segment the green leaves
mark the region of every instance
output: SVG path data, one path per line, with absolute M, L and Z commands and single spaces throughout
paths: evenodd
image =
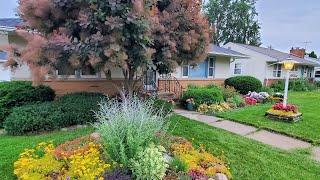
M 258 14 L 255 7 L 256 0 L 209 0 L 205 5 L 205 12 L 208 17 L 211 24 L 215 25 L 216 30 L 213 36 L 213 41 L 217 44 L 225 44 L 229 42 L 241 43 L 245 44 L 256 45 L 258 46 L 261 45 L 260 32 L 260 26 L 257 17 Z

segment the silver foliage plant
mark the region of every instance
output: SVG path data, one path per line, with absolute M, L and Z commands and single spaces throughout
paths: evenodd
M 130 160 L 140 151 L 144 149 L 157 140 L 156 134 L 159 132 L 166 132 L 168 124 L 165 120 L 167 118 L 163 114 L 161 109 L 156 110 L 153 106 L 154 101 L 152 99 L 148 100 L 140 100 L 138 97 L 134 96 L 129 98 L 124 99 L 123 102 L 119 102 L 115 99 L 107 99 L 99 103 L 99 110 L 95 112 L 95 116 L 99 122 L 95 126 L 99 133 L 101 134 L 102 142 L 104 149 L 107 153 L 109 158 L 114 161 L 125 166 L 130 166 Z

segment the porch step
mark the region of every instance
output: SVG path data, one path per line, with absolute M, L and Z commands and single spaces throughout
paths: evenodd
M 176 99 L 176 97 L 175 93 L 171 92 L 160 92 L 162 91 L 158 92 L 158 98 L 164 100 L 166 100 L 167 101 Z

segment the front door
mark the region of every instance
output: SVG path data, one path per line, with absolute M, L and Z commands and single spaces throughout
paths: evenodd
M 144 83 L 144 87 L 146 91 L 155 91 L 157 89 L 156 76 L 156 71 L 151 69 L 150 69 L 146 71 L 145 74 Z

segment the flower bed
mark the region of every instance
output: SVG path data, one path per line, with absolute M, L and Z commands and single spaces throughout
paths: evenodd
M 134 179 L 134 173 L 138 178 L 145 179 L 180 179 L 184 177 L 192 180 L 213 178 L 218 174 L 222 175 L 231 180 L 231 173 L 225 162 L 207 152 L 202 148 L 198 149 L 194 148 L 190 142 L 180 137 L 166 136 L 165 140 L 159 145 L 151 144 L 144 150 L 139 151 L 131 161 L 131 165 L 127 167 L 112 161 L 108 156 L 102 153 L 100 144 L 90 136 L 85 136 L 64 143 L 56 147 L 51 143 L 43 142 L 33 149 L 27 149 L 21 154 L 19 159 L 14 164 L 14 172 L 17 177 L 22 180 L 35 179 L 85 179 L 89 180 L 100 179 Z M 153 171 L 160 172 L 155 174 Z M 149 169 L 153 167 L 157 169 Z
M 97 132 L 89 136 L 78 138 L 55 147 L 50 143 L 42 143 L 34 149 L 27 150 L 21 154 L 19 159 L 14 164 L 14 172 L 19 179 L 82 179 L 86 180 L 105 179 L 195 179 L 205 179 L 214 178 L 218 174 L 231 179 L 231 174 L 225 163 L 216 157 L 206 152 L 203 148 L 195 149 L 190 142 L 181 138 L 168 136 L 166 132 L 167 126 L 166 116 L 153 108 L 154 104 L 154 100 L 147 100 L 143 101 L 137 97 L 127 98 L 125 103 L 120 102 L 115 99 L 111 100 L 109 99 L 100 103 L 100 110 L 94 114 L 99 121 L 95 125 Z
M 77 148 L 70 148 L 75 150 L 70 150 L 68 155 L 63 153 L 57 155 L 54 151 L 60 151 L 59 149 L 55 148 L 53 144 L 44 142 L 40 143 L 36 148 L 32 149 L 27 149 L 22 153 L 21 153 L 19 158 L 14 164 L 14 173 L 20 180 L 43 179 L 94 179 L 101 176 L 104 171 L 110 168 L 110 164 L 106 163 L 102 158 L 101 145 L 92 141 L 86 141 L 84 146 L 80 146 Z M 73 142 L 67 142 L 62 146 L 69 146 Z
M 285 107 L 283 103 L 277 103 L 273 105 L 273 107 L 266 112 L 266 116 L 272 119 L 285 121 L 290 122 L 295 122 L 300 120 L 302 116 L 302 113 L 300 113 L 297 106 L 291 104 L 287 104 Z

